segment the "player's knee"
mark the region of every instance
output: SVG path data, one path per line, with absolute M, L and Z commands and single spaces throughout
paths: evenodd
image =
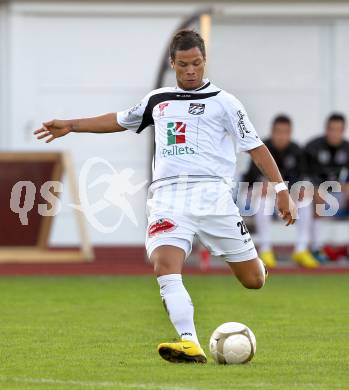
M 243 286 L 249 289 L 260 289 L 264 286 L 265 280 L 265 279 L 264 275 L 256 275 L 254 276 L 242 281 Z
M 154 272 L 156 276 L 160 276 L 169 274 L 173 273 L 173 270 L 171 266 L 166 260 L 164 261 L 162 261 L 158 259 L 158 261 L 154 261 Z
M 166 258 L 160 255 L 155 251 L 155 253 L 153 253 L 150 259 L 153 264 L 154 272 L 157 276 L 164 275 L 162 274 L 166 274 L 166 272 L 170 267 L 170 266 Z
M 153 251 L 151 255 L 150 260 L 153 264 L 154 268 L 154 272 L 156 276 L 160 276 L 170 274 L 177 274 L 181 273 L 182 265 L 184 261 L 184 253 L 182 249 L 174 247 L 168 248 L 170 247 L 162 246 L 157 248 Z
M 257 277 L 254 282 L 254 287 L 252 288 L 256 289 L 260 289 L 264 286 L 265 282 L 265 278 L 264 275 L 261 275 Z

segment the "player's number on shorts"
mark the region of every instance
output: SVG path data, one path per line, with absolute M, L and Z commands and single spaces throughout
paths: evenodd
M 249 233 L 249 232 L 246 225 L 244 221 L 243 220 L 238 222 L 237 221 L 237 226 L 240 227 L 241 233 L 241 235 L 245 235 L 245 234 Z

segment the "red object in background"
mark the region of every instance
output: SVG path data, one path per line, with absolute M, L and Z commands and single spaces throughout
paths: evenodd
M 323 250 L 327 256 L 331 261 L 336 261 L 343 257 L 348 257 L 348 246 L 339 246 L 337 247 L 329 245 L 327 245 L 323 247 Z
M 199 257 L 200 265 L 200 269 L 204 271 L 208 270 L 210 265 L 210 255 L 209 251 L 205 248 L 200 248 L 199 251 Z
M 44 219 L 49 217 L 44 217 L 38 213 L 38 204 L 48 204 L 48 201 L 43 198 L 40 191 L 43 184 L 50 180 L 58 180 L 54 177 L 55 167 L 60 157 L 57 153 L 51 157 L 47 157 L 45 162 L 45 154 L 35 158 L 27 155 L 18 153 L 12 160 L 4 153 L 0 162 L 1 189 L 0 194 L 0 248 L 7 247 L 18 247 L 37 246 L 40 239 L 42 226 L 45 225 Z M 30 182 L 34 189 L 34 203 L 30 210 L 28 210 L 28 225 L 22 224 L 18 213 L 14 212 L 10 207 L 10 201 L 14 187 L 20 181 Z M 20 203 L 17 208 L 23 208 L 24 200 L 31 197 L 25 188 L 22 188 L 20 199 Z
M 150 262 L 145 260 L 146 253 L 143 246 L 116 246 L 114 247 L 94 247 L 96 258 L 94 262 L 76 263 L 32 263 L 20 264 L 16 263 L 8 264 L 0 264 L 0 275 L 9 275 L 13 276 L 24 275 L 53 275 L 57 276 L 72 275 L 153 275 L 153 268 Z M 330 267 L 321 267 L 314 269 L 309 269 L 293 266 L 275 268 L 270 270 L 271 274 L 323 275 L 334 274 L 345 274 L 349 276 L 349 266 L 338 266 L 334 264 Z M 210 267 L 205 273 L 196 266 L 189 264 L 185 264 L 184 273 L 194 275 L 231 275 L 230 267 Z M 79 248 L 52 248 L 55 250 L 77 249 Z M 291 246 L 287 253 L 291 253 L 292 249 Z

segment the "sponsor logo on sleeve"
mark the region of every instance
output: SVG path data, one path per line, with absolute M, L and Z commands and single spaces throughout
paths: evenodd
M 204 113 L 205 109 L 205 104 L 199 103 L 190 103 L 188 113 L 194 115 L 202 115 Z
M 134 113 L 140 108 L 142 104 L 140 103 L 136 105 L 129 109 L 127 114 L 129 115 L 127 116 L 131 116 Z
M 250 133 L 250 132 L 247 128 L 244 121 L 245 114 L 240 110 L 237 111 L 238 121 L 238 126 L 241 137 L 243 138 L 245 137 L 245 133 Z

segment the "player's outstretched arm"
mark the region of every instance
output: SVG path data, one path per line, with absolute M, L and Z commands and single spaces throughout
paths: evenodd
M 89 118 L 85 118 L 68 120 L 60 120 L 56 119 L 43 123 L 41 128 L 34 131 L 34 134 L 37 135 L 37 139 L 46 139 L 46 144 L 57 138 L 64 136 L 72 132 L 77 132 L 106 133 L 125 131 L 126 129 L 118 124 L 116 113 L 109 113 L 103 115 Z
M 275 161 L 268 149 L 264 144 L 260 146 L 248 151 L 252 159 L 255 164 L 266 178 L 271 182 L 276 183 L 282 183 L 283 179 Z M 292 199 L 291 198 L 287 189 L 277 192 L 277 204 L 280 215 L 282 219 L 286 222 L 286 226 L 294 223 L 297 217 L 297 209 Z

